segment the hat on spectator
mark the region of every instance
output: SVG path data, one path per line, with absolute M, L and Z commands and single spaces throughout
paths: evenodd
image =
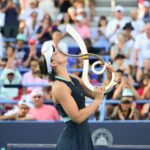
M 6 69 L 6 73 L 7 75 L 10 74 L 15 74 L 14 70 L 12 69 Z
M 76 21 L 83 21 L 83 19 L 84 19 L 82 15 L 77 15 L 76 17 Z
M 125 29 L 129 29 L 134 30 L 133 26 L 132 26 L 131 22 L 128 22 L 128 24 L 127 22 L 123 28 L 125 31 Z
M 115 8 L 115 12 L 124 12 L 124 7 L 120 5 L 117 5 Z
M 22 98 L 18 103 L 18 105 L 25 105 L 29 107 L 29 108 L 33 108 L 33 104 L 32 101 L 25 98 Z
M 130 91 L 132 90 L 128 88 L 124 88 L 122 93 L 122 97 L 134 97 L 134 95 L 132 91 Z
M 37 3 L 37 0 L 31 0 L 28 2 L 33 3 Z
M 34 89 L 31 93 L 31 97 L 37 96 L 38 95 L 43 96 L 43 91 L 40 89 Z
M 16 38 L 18 40 L 25 42 L 26 40 L 26 36 L 23 34 L 18 34 Z
M 148 1 L 144 1 L 143 6 L 146 7 L 150 7 L 150 2 Z

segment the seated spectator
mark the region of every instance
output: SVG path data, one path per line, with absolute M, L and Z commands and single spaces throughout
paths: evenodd
M 131 23 L 129 22 L 128 24 L 127 22 L 123 28 L 123 32 L 125 39 L 125 46 L 129 51 L 130 55 L 129 56 L 129 60 L 126 61 L 128 61 L 130 74 L 132 74 L 132 76 L 135 76 L 136 69 L 133 64 L 134 53 L 133 48 L 134 50 L 134 41 L 135 43 L 134 38 L 132 35 L 132 32 L 134 29 Z
M 25 30 L 25 34 L 27 38 L 27 40 L 34 39 L 36 39 L 36 34 L 38 30 L 39 26 L 39 23 L 37 19 L 38 15 L 38 13 L 36 12 L 32 12 L 30 18 L 30 19 L 26 24 Z
M 24 99 L 23 99 L 18 102 L 17 111 L 13 114 L 8 113 L 1 116 L 0 115 L 0 120 L 36 120 L 28 115 L 29 110 L 33 107 L 33 103 L 32 105 L 31 101 Z
M 144 8 L 144 12 L 143 21 L 146 23 L 150 23 L 150 2 L 147 0 L 145 0 L 143 4 Z
M 29 115 L 33 117 L 34 118 L 36 118 L 36 120 L 60 120 L 60 117 L 55 107 L 50 105 L 47 105 L 43 104 L 43 93 L 42 91 L 38 89 L 34 89 L 31 94 L 32 99 L 34 106 L 34 108 L 31 108 L 29 112 Z
M 57 14 L 57 11 L 55 7 L 54 2 L 53 0 L 38 0 L 38 4 L 39 2 L 38 7 L 40 10 L 40 12 L 41 10 L 43 14 L 47 14 L 51 15 L 52 19 L 53 20 L 54 20 Z
M 148 74 L 144 74 L 141 83 L 142 81 L 142 84 L 140 88 L 139 87 L 138 91 L 141 97 L 141 99 L 148 100 L 150 99 L 150 91 L 149 93 L 150 89 L 150 73 Z
M 59 0 L 58 3 L 58 5 L 60 13 L 67 13 L 68 9 L 68 8 L 72 6 L 71 0 Z
M 55 104 L 52 102 L 52 86 L 51 85 L 49 86 L 45 86 L 43 89 L 44 100 L 47 102 L 51 102 L 49 103 L 53 105 Z
M 83 16 L 79 15 L 77 16 L 76 17 L 75 24 L 75 28 L 80 35 L 83 39 L 88 38 L 92 37 L 91 36 L 90 29 L 88 25 L 87 25 L 83 22 L 84 20 Z
M 95 47 L 100 47 L 107 51 L 108 52 L 110 45 L 110 44 L 106 37 L 105 33 L 107 22 L 107 20 L 105 16 L 101 16 L 99 20 L 98 25 L 94 30 L 92 33 L 93 45 Z
M 24 85 L 36 84 L 43 85 L 48 85 L 48 81 L 44 79 L 42 79 L 36 76 L 35 73 L 36 70 L 38 65 L 38 59 L 32 59 L 30 63 L 30 66 L 31 70 L 23 74 L 22 83 Z M 30 92 L 36 87 L 27 87 L 27 91 Z M 40 86 L 39 88 L 41 88 Z
M 134 29 L 132 32 L 132 34 L 133 38 L 134 38 L 143 32 L 144 32 L 144 28 L 145 24 L 143 20 L 138 18 L 138 9 L 133 9 L 132 11 L 131 9 L 130 15 L 131 19 L 131 23 Z
M 86 38 L 85 37 L 84 42 L 85 43 L 88 53 L 92 53 L 96 54 L 101 55 L 105 53 L 106 52 L 98 47 L 94 47 L 90 38 Z M 92 61 L 91 60 L 91 62 L 92 62 Z
M 140 67 L 140 68 L 144 66 L 144 61 L 145 59 L 149 59 L 150 57 L 150 43 L 149 45 L 150 41 L 149 43 L 150 39 L 150 23 L 147 23 L 145 26 L 145 32 L 141 34 L 138 36 L 137 37 L 135 40 L 134 49 L 134 66 Z
M 32 12 L 36 12 L 38 15 L 38 16 L 37 20 L 40 21 L 43 19 L 43 13 L 38 7 L 38 1 L 36 0 L 28 0 L 29 1 L 29 7 L 26 7 L 24 11 L 22 11 L 22 13 L 19 18 L 19 19 L 23 20 L 27 22 L 30 20 L 30 15 L 31 17 Z M 27 0 L 23 0 L 25 1 L 25 4 Z
M 116 69 L 115 80 L 117 83 L 113 89 L 109 92 L 108 92 L 106 96 L 106 100 L 111 100 L 113 97 L 113 95 L 118 86 L 121 84 L 123 76 L 124 76 L 124 71 L 119 69 L 117 71 Z M 114 107 L 115 106 L 111 104 L 107 104 L 106 107 L 106 117 L 105 118 L 109 119 L 111 114 L 112 114 L 112 112 Z
M 2 73 L 7 66 L 8 59 L 6 58 L 2 58 L 0 61 L 0 73 Z
M 6 68 L 2 73 L 0 76 L 0 81 L 2 85 L 15 85 L 21 84 L 22 77 L 18 70 L 14 70 Z M 6 87 L 2 86 L 0 89 L 0 95 L 1 99 L 12 99 L 18 96 L 18 88 L 8 87 Z
M 129 50 L 126 46 L 125 43 L 126 41 L 124 40 L 126 40 L 123 33 L 119 33 L 117 36 L 117 44 L 116 44 L 111 47 L 110 56 L 111 54 L 111 59 L 114 60 L 117 55 L 120 54 L 124 55 L 126 59 L 128 59 L 130 55 L 130 51 Z
M 127 59 L 125 59 L 125 56 L 121 54 L 120 54 L 116 55 L 116 56 L 113 62 L 113 66 L 117 71 L 117 69 L 124 70 L 124 73 L 129 73 L 129 65 Z
M 57 29 L 53 31 L 52 34 L 52 40 L 45 42 L 46 44 L 43 44 L 42 49 L 46 47 L 45 46 L 47 45 L 47 43 L 51 44 L 56 48 L 54 49 L 60 50 L 64 50 L 62 51 L 68 52 L 68 46 L 62 39 L 62 32 L 59 30 Z
M 66 28 L 66 24 L 73 24 L 73 20 L 71 18 L 68 14 L 69 13 L 65 13 L 61 16 L 63 17 L 59 20 L 58 21 L 59 25 L 58 23 L 58 29 L 62 32 L 63 36 L 67 35 Z
M 50 40 L 52 39 L 51 34 L 52 31 L 54 27 L 52 23 L 52 20 L 50 15 L 49 14 L 45 14 L 41 24 L 38 29 L 36 35 L 37 38 L 40 44 L 43 44 L 45 41 Z
M 6 67 L 7 65 L 7 68 L 16 69 L 18 64 L 17 61 L 16 57 L 15 48 L 11 46 L 9 46 L 8 48 L 7 46 L 6 53 L 6 58 L 8 59 L 7 63 Z
M 116 100 L 116 99 L 120 99 L 121 95 L 122 95 L 123 91 L 127 89 L 132 91 L 132 92 L 135 97 L 135 99 L 140 99 L 140 97 L 138 93 L 132 84 L 130 77 L 130 75 L 126 76 L 124 75 L 121 80 L 121 82 L 117 87 L 113 95 L 113 99 Z
M 149 74 L 150 70 L 150 64 L 149 66 L 150 62 L 150 58 L 145 58 L 144 60 L 144 64 L 143 68 L 139 67 L 138 68 L 136 74 L 136 81 L 139 82 L 143 79 L 143 75 L 145 74 Z
M 26 68 L 29 68 L 30 66 L 31 60 L 34 59 L 38 59 L 38 52 L 36 47 L 37 41 L 33 39 L 30 39 L 28 42 L 29 51 L 25 57 L 24 58 L 23 66 Z
M 127 96 L 122 95 L 121 99 L 121 103 L 119 105 L 115 107 L 113 112 L 111 116 L 111 119 L 118 120 L 139 120 L 140 118 L 140 114 L 138 110 L 139 109 L 136 109 L 135 107 L 134 112 L 132 107 L 134 103 L 133 104 L 133 100 L 132 102 L 131 99 Z
M 18 34 L 16 38 L 17 41 L 16 42 L 15 49 L 16 53 L 16 57 L 18 65 L 18 67 L 23 67 L 24 60 L 26 59 L 28 52 L 29 51 L 28 48 L 25 48 L 26 36 L 23 34 Z
M 122 29 L 124 26 L 128 21 L 124 16 L 124 10 L 123 6 L 118 5 L 118 6 L 115 7 L 115 10 L 113 19 L 108 22 L 106 29 L 106 36 L 109 40 L 109 41 L 111 44 L 116 43 L 118 32 L 119 34 L 122 30 Z

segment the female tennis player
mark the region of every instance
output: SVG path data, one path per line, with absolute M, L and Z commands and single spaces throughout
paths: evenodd
M 62 116 L 65 123 L 65 127 L 59 139 L 56 148 L 58 150 L 93 150 L 93 146 L 91 138 L 89 126 L 87 121 L 88 117 L 92 114 L 98 109 L 102 102 L 104 94 L 104 86 L 98 87 L 95 88 L 94 92 L 91 91 L 87 89 L 82 80 L 78 77 L 74 75 L 68 74 L 66 64 L 67 66 L 67 58 L 61 51 L 57 50 L 55 50 L 54 46 L 52 46 L 50 42 L 49 43 L 48 41 L 43 44 L 42 49 L 42 55 L 39 61 L 39 73 L 41 77 L 47 77 L 50 79 L 54 79 L 54 81 L 52 87 L 52 94 L 53 100 L 56 104 Z M 85 105 L 85 96 L 87 96 L 93 99 L 95 100 L 87 107 Z M 111 65 L 110 67 L 109 65 L 108 69 L 112 69 Z M 110 77 L 109 73 L 108 75 L 107 73 L 108 77 Z M 109 83 L 109 78 L 107 80 Z

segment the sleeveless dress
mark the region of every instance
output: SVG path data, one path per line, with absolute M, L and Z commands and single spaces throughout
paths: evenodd
M 58 141 L 56 148 L 56 150 L 94 150 L 91 138 L 90 129 L 87 120 L 83 121 L 82 123 L 78 124 L 74 122 L 69 118 L 60 104 L 57 104 L 57 107 L 61 114 L 64 119 L 65 125 L 64 129 L 59 138 Z M 80 84 L 78 80 L 74 78 L 71 77 L 73 84 L 69 81 L 68 81 L 61 79 L 56 78 L 56 80 L 58 80 L 65 83 L 71 90 L 71 94 L 75 101 L 79 109 L 81 109 L 85 107 L 85 96 L 80 86 Z

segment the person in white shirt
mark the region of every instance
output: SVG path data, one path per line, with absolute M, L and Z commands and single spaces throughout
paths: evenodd
M 39 9 L 38 5 L 38 1 L 36 0 L 29 0 L 29 7 L 26 7 L 24 11 L 23 12 L 19 17 L 20 20 L 25 20 L 26 22 L 27 23 L 30 19 L 31 14 L 34 12 L 35 12 L 39 15 L 38 16 L 37 20 L 40 21 L 43 19 L 44 15 L 42 11 L 42 10 Z
M 124 26 L 128 21 L 128 20 L 124 18 L 123 14 L 124 12 L 124 8 L 121 6 L 116 6 L 115 11 L 115 18 L 109 21 L 106 28 L 106 32 L 104 33 L 106 33 L 106 37 L 109 39 L 110 43 L 114 43 L 116 42 L 117 34 L 122 31 L 122 29 Z
M 134 65 L 139 67 L 143 67 L 144 59 L 149 58 L 150 58 L 150 23 L 147 23 L 145 26 L 145 32 L 137 37 L 135 41 L 134 50 Z
M 144 28 L 145 24 L 143 20 L 142 19 L 138 19 L 138 10 L 137 9 L 133 9 L 132 11 L 131 9 L 130 18 L 131 16 L 131 21 L 130 21 L 134 29 L 132 32 L 132 35 L 135 40 L 135 38 L 136 36 L 141 33 L 144 32 Z
M 1 73 L 0 78 L 0 83 L 3 85 L 17 85 L 21 84 L 22 77 L 19 71 L 18 70 L 14 70 L 9 68 L 5 68 L 3 72 Z M 1 86 L 0 91 L 0 98 L 3 99 L 12 99 L 18 96 L 18 90 L 19 92 L 18 88 L 14 87 L 16 88 L 12 87 L 7 87 Z
M 129 60 L 128 58 L 129 62 L 129 65 L 133 66 L 133 60 L 134 50 L 133 52 L 134 46 L 134 42 L 135 42 L 132 36 L 132 33 L 134 29 L 131 23 L 131 22 L 127 23 L 123 28 L 123 34 L 125 38 L 125 46 L 129 51 Z

